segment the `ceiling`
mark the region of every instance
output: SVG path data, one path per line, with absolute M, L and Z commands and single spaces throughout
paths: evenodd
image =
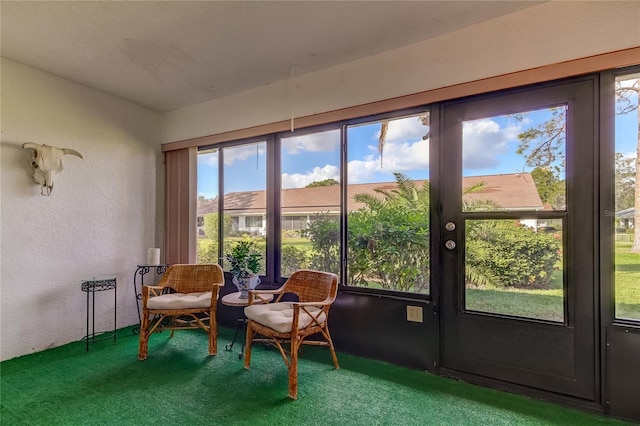
M 169 111 L 326 68 L 431 38 L 541 3 L 524 1 L 88 1 L 9 1 L 1 0 L 1 52 L 4 57 L 119 97 L 160 112 Z

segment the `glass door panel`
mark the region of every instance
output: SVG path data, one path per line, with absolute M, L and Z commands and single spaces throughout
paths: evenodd
M 560 322 L 564 322 L 564 283 L 562 231 L 561 220 L 551 232 L 529 226 L 538 222 L 537 218 L 523 218 L 519 219 L 466 220 L 465 273 L 465 307 L 467 311 L 472 311 Z
M 523 211 L 559 210 L 564 211 L 566 207 L 565 157 L 566 153 L 566 105 L 560 105 L 555 107 L 465 121 L 463 125 L 463 211 L 494 210 Z
M 620 319 L 640 321 L 640 170 L 638 166 L 640 147 L 640 110 L 638 106 L 638 96 L 640 88 L 640 74 L 636 73 L 617 77 L 616 82 L 615 151 L 615 245 L 614 251 L 615 263 L 614 287 L 615 291 L 615 317 Z
M 565 157 L 566 153 L 566 104 L 549 108 L 519 111 L 514 113 L 464 121 L 462 125 L 462 208 L 465 225 L 465 310 L 561 322 L 565 322 L 564 307 L 565 291 L 563 267 L 563 220 L 566 209 Z M 512 218 L 503 217 L 505 213 L 512 214 Z

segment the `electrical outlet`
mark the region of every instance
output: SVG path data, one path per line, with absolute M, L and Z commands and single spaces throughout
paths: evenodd
M 407 321 L 423 323 L 423 308 L 418 306 L 413 306 L 407 305 Z

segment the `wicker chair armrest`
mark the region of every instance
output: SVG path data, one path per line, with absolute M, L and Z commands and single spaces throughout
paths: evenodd
M 161 286 L 157 286 L 144 285 L 142 288 L 143 298 L 148 299 L 146 298 L 158 296 L 162 294 L 165 288 L 165 287 Z
M 216 303 L 219 296 L 219 293 L 221 286 L 216 283 L 217 284 L 212 284 L 211 293 L 212 293 L 211 298 L 211 306 L 215 306 Z
M 270 301 L 274 298 L 276 302 L 280 300 L 280 297 L 285 293 L 280 287 L 279 289 L 269 290 L 258 290 L 256 289 L 248 291 L 248 305 L 250 306 L 254 304 L 254 299 L 261 299 L 260 295 L 264 295 L 275 296 L 267 299 L 262 299 L 260 303 L 265 303 Z M 274 297 L 277 295 L 279 297 Z
M 307 306 L 320 307 L 329 306 L 334 302 L 331 300 L 323 300 L 325 301 L 311 302 L 291 302 L 293 306 L 297 306 L 302 307 Z
M 304 329 L 308 329 L 315 326 L 322 326 L 318 320 L 321 315 L 325 315 L 325 320 L 332 302 L 326 300 L 319 302 L 292 302 L 293 312 L 292 330 L 299 330 L 298 325 L 302 314 L 303 315 L 308 315 L 312 320 Z M 306 307 L 312 307 L 320 309 L 317 313 L 313 313 L 307 310 Z

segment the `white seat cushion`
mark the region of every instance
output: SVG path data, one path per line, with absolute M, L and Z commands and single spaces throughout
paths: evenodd
M 208 292 L 180 293 L 165 294 L 150 298 L 147 302 L 148 309 L 182 309 L 203 308 L 207 308 L 211 306 L 211 302 L 212 292 Z
M 289 302 L 276 302 L 278 303 L 252 305 L 245 308 L 244 311 L 247 318 L 282 333 L 290 332 L 292 330 L 293 314 L 293 304 Z M 312 317 L 301 309 L 300 310 L 298 329 L 302 329 L 308 326 L 312 321 Z M 311 306 L 304 307 L 315 317 L 321 309 Z M 326 319 L 326 315 L 322 312 L 318 318 L 318 322 L 322 324 Z

